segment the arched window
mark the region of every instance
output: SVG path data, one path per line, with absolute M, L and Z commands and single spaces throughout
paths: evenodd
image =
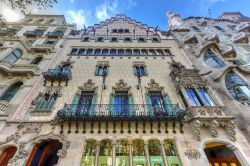
M 164 161 L 162 157 L 162 152 L 161 145 L 159 140 L 157 140 L 153 139 L 155 140 L 150 140 L 148 141 L 148 145 L 150 160 L 151 165 L 164 165 Z
M 49 141 L 43 141 L 42 143 L 38 144 L 34 147 L 32 152 L 26 165 L 26 166 L 41 165 L 49 165 L 47 166 L 57 165 L 57 163 L 59 158 L 57 154 L 58 152 L 62 147 L 62 143 L 57 140 L 51 140 Z
M 15 147 L 10 147 L 8 148 L 7 148 L 1 153 L 0 158 L 0 162 L 2 166 L 7 166 L 7 165 L 9 161 L 14 155 L 16 152 L 17 148 Z
M 250 91 L 249 87 L 241 77 L 234 72 L 232 71 L 231 71 L 227 73 L 225 77 L 225 83 L 227 88 L 230 93 L 234 98 L 236 100 L 242 103 L 243 104 L 250 105 Z
M 215 54 L 214 50 L 210 49 L 207 49 L 205 52 L 204 56 L 204 60 L 207 65 L 213 68 L 220 68 L 225 66 L 225 63 Z
M 105 139 L 107 140 L 102 140 L 100 144 L 100 148 L 98 160 L 98 165 L 100 166 L 105 165 L 110 166 L 108 165 L 112 165 L 112 153 L 113 151 L 112 144 L 111 140 Z
M 10 62 L 11 63 L 15 63 L 22 55 L 22 51 L 20 49 L 16 49 L 13 51 L 8 55 L 4 58 L 4 61 Z
M 18 82 L 13 84 L 4 92 L 4 93 L 0 98 L 0 100 L 4 100 L 9 102 L 15 95 L 21 87 L 23 84 L 22 82 Z
M 81 166 L 91 165 L 95 165 L 96 148 L 96 140 L 87 140 L 86 143 L 84 150 L 83 156 L 82 157 Z
M 145 151 L 144 145 L 144 141 L 140 139 L 135 139 L 137 140 L 133 140 L 132 143 L 132 150 L 133 160 L 132 158 L 133 162 L 133 165 L 147 165 L 147 161 Z
M 164 147 L 166 158 L 169 166 L 170 165 L 179 165 L 181 166 L 181 163 L 178 155 L 176 146 L 173 140 L 165 140 L 164 143 Z
M 129 165 L 129 148 L 128 141 L 126 140 L 120 140 L 116 142 L 116 165 Z
M 41 61 L 43 58 L 44 57 L 37 57 L 33 59 L 31 63 L 32 64 L 38 65 Z

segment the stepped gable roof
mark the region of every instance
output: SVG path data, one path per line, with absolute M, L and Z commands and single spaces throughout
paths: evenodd
M 111 31 L 114 29 L 118 29 L 116 30 L 123 29 L 127 29 L 130 31 L 122 34 L 125 35 L 132 36 L 135 32 L 135 35 L 140 36 L 146 36 L 148 32 L 148 36 L 152 36 L 157 34 L 157 32 L 161 32 L 158 29 L 151 27 L 146 24 L 144 24 L 133 19 L 123 14 L 118 14 L 114 17 L 109 18 L 111 19 L 107 19 L 104 21 L 102 21 L 98 24 L 93 25 L 95 26 L 90 26 L 85 29 L 86 33 L 88 35 L 92 35 L 95 33 L 98 37 L 98 35 L 102 36 L 106 36 L 107 32 L 108 31 L 110 35 L 116 35 Z M 119 34 L 119 33 L 120 32 L 116 33 Z

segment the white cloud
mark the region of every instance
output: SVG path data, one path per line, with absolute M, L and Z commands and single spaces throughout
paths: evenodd
M 88 12 L 81 10 L 83 9 L 75 11 L 71 10 L 68 10 L 66 13 L 66 17 L 67 21 L 71 23 L 75 23 L 77 25 L 78 29 L 81 28 L 83 28 L 83 25 L 88 25 L 88 17 L 90 16 L 90 12 L 86 11 Z
M 71 3 L 75 2 L 73 1 L 75 0 L 70 0 Z
M 3 3 L 0 3 L 0 15 L 2 15 L 4 19 L 8 22 L 13 22 L 18 21 L 22 18 L 24 17 L 22 13 L 20 11 L 12 9 L 12 8 Z
M 96 7 L 96 15 L 97 19 L 101 21 L 106 19 L 110 17 L 118 12 L 118 8 L 119 2 L 120 1 L 116 0 L 112 2 L 108 1 L 107 0 L 104 4 L 100 4 L 102 5 Z

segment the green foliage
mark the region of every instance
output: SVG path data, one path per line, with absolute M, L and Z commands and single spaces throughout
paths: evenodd
M 54 7 L 52 6 L 59 1 L 55 0 L 2 0 L 2 2 L 3 2 L 9 6 L 10 6 L 14 9 L 20 9 L 23 14 L 27 13 L 28 12 L 28 8 L 31 7 L 37 6 L 40 9 L 45 9 L 50 7 Z

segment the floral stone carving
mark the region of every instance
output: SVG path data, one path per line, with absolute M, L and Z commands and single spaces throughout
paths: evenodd
M 188 149 L 185 151 L 185 155 L 190 159 L 194 159 L 197 160 L 201 158 L 201 153 L 196 149 Z

